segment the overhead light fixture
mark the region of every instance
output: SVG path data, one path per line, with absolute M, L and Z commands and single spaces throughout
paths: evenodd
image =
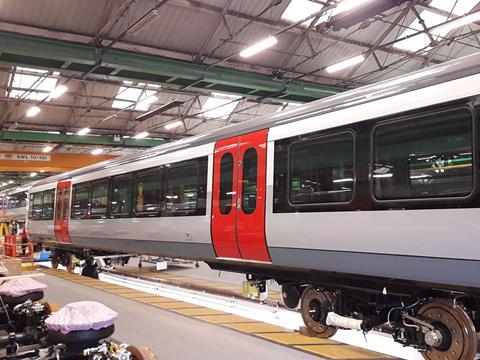
M 34 177 L 37 176 L 37 172 L 31 172 L 30 175 L 30 177 Z
M 51 152 L 53 149 L 53 147 L 49 145 L 48 145 L 44 147 L 42 151 L 45 153 Z
M 345 60 L 333 65 L 328 66 L 325 70 L 329 73 L 333 73 L 342 70 L 360 63 L 364 61 L 365 59 L 364 55 L 359 55 L 352 58 Z
M 8 184 L 12 184 L 15 182 L 13 180 L 9 180 L 8 183 Z
M 361 5 L 372 0 L 343 0 L 338 3 L 336 13 L 339 13 L 348 11 Z
M 148 107 L 156 101 L 158 100 L 158 97 L 156 96 L 149 96 L 143 100 L 137 103 L 138 104 L 134 107 L 136 108 L 143 109 L 148 109 Z
M 49 97 L 53 99 L 57 98 L 64 94 L 68 89 L 65 85 L 58 85 L 54 90 L 50 92 Z
M 27 110 L 26 115 L 28 117 L 33 117 L 37 115 L 41 110 L 38 106 L 33 106 Z
M 271 36 L 247 48 L 240 52 L 240 56 L 245 57 L 249 57 L 275 45 L 278 42 L 276 38 L 277 37 Z
M 41 173 L 44 173 L 46 171 L 44 170 L 40 170 Z
M 97 149 L 93 149 L 91 152 L 92 155 L 98 155 L 102 153 L 103 153 L 103 149 L 99 148 L 95 148 Z
M 134 35 L 141 31 L 144 27 L 154 20 L 158 16 L 158 12 L 157 10 L 153 10 L 137 21 L 127 32 L 130 35 Z
M 141 132 L 137 134 L 134 136 L 132 137 L 135 139 L 141 139 L 146 138 L 149 134 L 148 132 L 144 131 L 145 132 Z
M 3 181 L 2 186 L 6 186 L 7 184 L 8 183 L 4 182 Z
M 83 128 L 78 131 L 77 134 L 78 135 L 85 135 L 89 133 L 90 133 L 91 129 L 87 127 L 88 128 Z
M 165 125 L 164 128 L 168 130 L 170 130 L 178 127 L 182 125 L 184 123 L 181 121 L 176 121 Z
M 447 33 L 455 29 L 466 25 L 475 22 L 480 21 L 480 11 L 479 11 L 454 19 L 454 20 L 447 22 L 431 29 L 432 32 L 437 33 L 437 32 L 446 34 Z
M 171 102 L 170 102 L 146 113 L 140 115 L 135 118 L 136 121 L 143 121 L 154 116 L 171 109 L 179 106 L 183 104 L 185 102 L 183 101 L 179 101 L 175 100 Z

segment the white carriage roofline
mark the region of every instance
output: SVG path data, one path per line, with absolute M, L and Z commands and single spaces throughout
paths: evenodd
M 480 73 L 480 53 L 478 53 L 436 65 L 405 75 L 348 91 L 309 103 L 297 108 L 265 116 L 211 131 L 145 150 L 138 154 L 124 156 L 85 167 L 41 180 L 32 187 L 51 184 L 77 176 L 95 172 L 103 169 L 107 166 L 111 167 L 125 164 L 173 152 L 179 149 L 201 145 L 267 128 L 273 128 L 290 124 L 309 117 L 309 118 L 368 103 L 377 102 L 384 99 L 422 89 Z M 389 112 L 392 114 L 404 111 L 403 108 L 395 107 Z M 451 99 L 459 99 L 452 91 Z

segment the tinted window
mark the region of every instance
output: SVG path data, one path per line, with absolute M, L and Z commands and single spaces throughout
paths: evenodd
M 91 214 L 91 218 L 102 218 L 106 216 L 107 205 L 108 199 L 108 185 L 107 181 L 100 181 L 102 182 L 93 183 L 92 186 Z
M 131 206 L 131 197 L 132 191 L 131 187 L 132 183 L 132 180 L 130 176 L 122 176 L 118 177 L 111 178 L 111 187 L 110 210 L 110 215 L 114 217 L 124 215 L 128 216 L 130 212 Z
M 349 133 L 344 133 L 303 141 L 291 145 L 290 164 L 290 200 L 293 205 L 338 202 L 346 202 L 352 199 L 354 177 L 353 172 L 354 154 L 354 144 L 353 135 Z
M 80 184 L 74 185 L 73 189 L 73 193 L 72 214 L 72 219 L 80 219 L 89 218 L 90 214 L 90 197 L 91 185 L 87 183 L 88 184 Z
M 372 177 L 375 197 L 379 199 L 402 199 L 436 197 L 463 196 L 468 195 L 472 190 L 473 185 L 472 130 L 471 114 L 466 110 L 455 110 L 425 117 L 382 125 L 376 128 L 374 135 L 374 148 L 373 171 Z
M 33 193 L 32 196 L 33 198 L 31 207 L 32 209 L 32 214 L 31 216 L 33 220 L 40 220 L 42 215 L 43 201 L 43 192 Z
M 221 157 L 220 170 L 220 186 L 219 207 L 221 214 L 225 215 L 230 213 L 232 207 L 233 189 L 233 171 L 234 161 L 232 153 L 226 153 Z
M 243 164 L 242 187 L 242 209 L 244 213 L 249 214 L 253 213 L 256 207 L 257 189 L 257 152 L 254 148 L 250 148 L 245 151 L 243 158 Z
M 70 187 L 65 187 L 63 193 L 63 219 L 67 219 L 68 217 L 68 211 L 70 203 Z
M 42 220 L 53 220 L 54 210 L 54 197 L 55 191 L 53 188 L 52 190 L 48 190 L 43 192 L 43 198 L 42 217 L 41 215 Z
M 154 171 L 151 170 L 147 171 L 139 172 L 137 176 L 135 204 L 135 210 L 137 214 L 149 215 L 155 215 L 159 213 L 160 209 L 161 185 L 161 175 L 159 170 Z
M 177 215 L 184 215 L 195 214 L 197 206 L 198 190 L 198 165 L 195 161 L 183 164 L 172 166 L 168 171 L 168 184 L 166 194 L 166 208 L 168 212 Z
M 7 197 L 7 208 L 11 209 L 25 207 L 26 205 L 26 200 L 27 196 L 26 192 L 19 192 L 21 193 L 12 194 Z

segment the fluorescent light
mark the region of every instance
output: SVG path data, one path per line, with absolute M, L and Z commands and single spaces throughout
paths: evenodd
M 322 4 L 316 3 L 306 0 L 291 0 L 289 4 L 284 12 L 281 16 L 281 18 L 287 20 L 291 22 L 297 22 L 321 10 L 323 6 Z M 301 24 L 304 26 L 308 26 L 313 20 L 313 18 Z
M 37 115 L 41 110 L 39 107 L 35 106 L 33 106 L 27 110 L 26 115 L 28 117 L 33 117 Z
M 31 172 L 30 175 L 30 177 L 34 177 L 37 176 L 37 172 Z
M 266 49 L 271 47 L 277 43 L 277 39 L 273 36 L 271 36 L 247 48 L 240 52 L 240 56 L 245 57 L 249 57 L 258 53 Z
M 8 183 L 4 182 L 3 181 L 2 186 L 6 186 L 7 184 Z
M 46 171 L 44 170 L 40 170 L 41 173 L 44 173 Z
M 340 2 L 339 2 L 336 8 L 336 12 L 337 14 L 343 12 L 348 11 L 365 3 L 372 0 L 344 0 Z
M 95 148 L 97 149 L 93 149 L 91 152 L 92 155 L 98 155 L 102 153 L 103 153 L 103 149 L 99 148 Z
M 366 58 L 362 55 L 359 55 L 352 58 L 347 59 L 336 64 L 328 66 L 325 70 L 329 73 L 331 73 L 339 71 L 363 62 Z
M 389 178 L 393 177 L 393 173 L 387 173 L 385 174 L 374 174 L 373 177 L 376 178 Z
M 91 129 L 87 127 L 88 128 L 83 128 L 78 131 L 77 134 L 78 135 L 84 135 L 88 134 L 91 130 Z
M 471 23 L 476 22 L 480 20 L 480 10 L 469 15 L 464 16 L 456 19 L 444 24 L 438 26 L 433 29 L 432 30 L 433 33 L 443 33 L 445 34 L 455 29 Z
M 168 130 L 170 130 L 180 126 L 183 124 L 182 121 L 176 121 L 165 125 L 164 128 Z
M 12 184 L 15 182 L 13 180 L 9 180 L 8 183 L 8 184 Z
M 141 132 L 137 134 L 134 136 L 132 137 L 135 139 L 141 139 L 146 138 L 149 134 L 148 132 L 144 131 L 145 132 Z
M 154 10 L 152 11 L 146 15 L 131 27 L 127 32 L 130 35 L 134 35 L 141 31 L 144 27 L 154 20 L 158 15 L 158 10 Z
M 68 89 L 65 85 L 59 85 L 52 91 L 51 91 L 49 96 L 54 99 L 59 97 L 65 93 Z
M 53 149 L 53 147 L 49 145 L 48 145 L 44 147 L 42 151 L 45 153 L 51 152 Z

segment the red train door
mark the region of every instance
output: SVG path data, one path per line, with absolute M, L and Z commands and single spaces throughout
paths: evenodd
M 55 209 L 54 227 L 55 233 L 56 241 L 63 243 L 71 243 L 68 229 L 68 225 L 70 205 L 70 197 L 71 181 L 60 181 L 57 186 Z
M 249 260 L 270 261 L 265 236 L 265 206 L 266 184 L 266 145 L 268 129 L 216 142 L 214 158 L 214 173 L 212 211 L 212 238 L 217 257 L 235 258 Z

